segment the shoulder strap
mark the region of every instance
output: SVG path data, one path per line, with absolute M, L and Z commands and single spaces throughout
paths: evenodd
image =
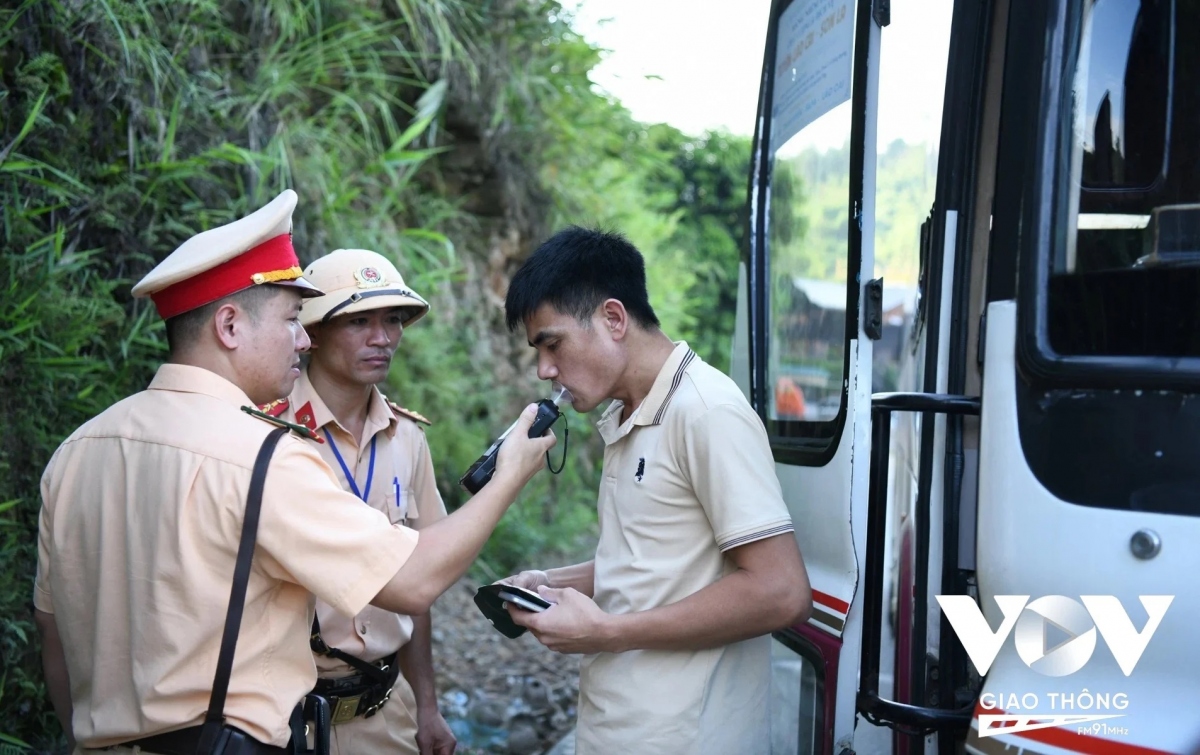
M 383 395 L 386 404 L 398 417 L 403 416 L 416 422 L 431 426 L 432 422 L 417 412 L 403 407 L 392 401 Z
M 212 750 L 224 725 L 223 713 L 242 616 L 259 521 L 263 491 L 271 457 L 281 437 L 289 432 L 289 428 L 281 427 L 271 431 L 261 446 L 253 468 L 237 555 L 234 575 L 209 706 L 197 748 L 197 753 L 207 753 Z
M 301 436 L 319 443 L 324 444 L 324 440 L 313 429 L 301 424 L 293 423 L 282 419 L 282 418 L 248 406 L 242 406 L 241 410 L 250 415 L 256 417 L 276 426 L 285 428 L 295 432 Z
M 319 620 L 315 613 L 314 614 L 310 644 L 311 650 L 315 653 L 340 660 L 377 682 L 388 682 L 389 678 L 387 672 L 370 663 L 349 654 L 335 647 L 328 646 L 321 636 Z

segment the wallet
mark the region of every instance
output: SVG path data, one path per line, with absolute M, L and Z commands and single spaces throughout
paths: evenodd
M 478 589 L 474 597 L 475 604 L 496 629 L 506 637 L 514 639 L 527 632 L 526 628 L 513 622 L 509 613 L 503 606 L 506 601 L 500 597 L 500 593 L 512 589 L 510 585 L 500 584 L 484 585 Z

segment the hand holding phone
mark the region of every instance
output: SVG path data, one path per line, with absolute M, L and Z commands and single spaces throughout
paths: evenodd
M 513 585 L 505 584 L 493 584 L 480 587 L 474 597 L 474 601 L 479 609 L 498 631 L 510 638 L 516 638 L 526 632 L 526 628 L 515 624 L 505 606 L 506 602 L 527 611 L 543 611 L 553 605 L 536 593 Z
M 497 594 L 503 600 L 525 610 L 536 612 L 541 612 L 554 605 L 536 593 L 517 586 L 502 584 Z

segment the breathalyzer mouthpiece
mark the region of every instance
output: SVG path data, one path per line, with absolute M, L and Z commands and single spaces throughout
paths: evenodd
M 552 390 L 550 398 L 551 402 L 557 407 L 561 407 L 564 403 L 569 404 L 573 402 L 573 397 L 570 391 L 564 386 L 556 381 L 552 381 Z

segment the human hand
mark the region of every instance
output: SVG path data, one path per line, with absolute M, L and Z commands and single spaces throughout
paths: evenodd
M 444 718 L 435 706 L 419 707 L 417 719 L 418 728 L 416 739 L 420 755 L 453 755 L 457 745 L 457 740 Z
M 506 584 L 511 585 L 535 592 L 537 592 L 540 586 L 550 586 L 548 575 L 545 571 L 537 570 L 527 570 L 494 582 L 493 584 Z
M 530 480 L 542 466 L 545 454 L 556 444 L 556 437 L 552 431 L 547 431 L 546 435 L 536 438 L 529 438 L 528 433 L 537 414 L 537 404 L 529 404 L 521 414 L 516 425 L 502 442 L 497 458 L 495 477 L 505 476 L 522 486 Z
M 546 647 L 557 652 L 566 654 L 577 653 L 589 654 L 601 652 L 613 652 L 617 649 L 613 617 L 601 610 L 592 599 L 572 588 L 557 589 L 541 586 L 537 588 L 538 594 L 554 605 L 542 612 L 533 612 L 511 606 L 507 609 L 516 624 L 526 627 Z

